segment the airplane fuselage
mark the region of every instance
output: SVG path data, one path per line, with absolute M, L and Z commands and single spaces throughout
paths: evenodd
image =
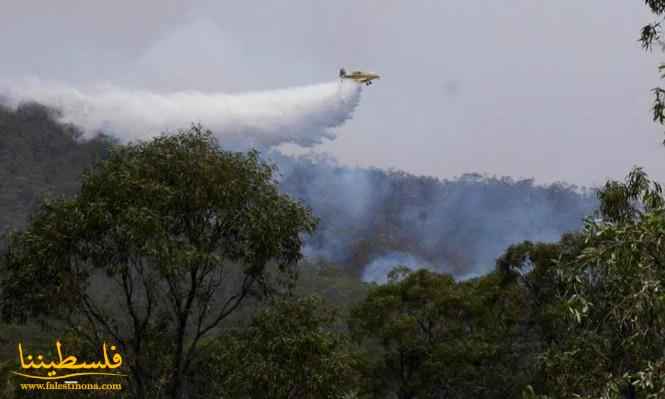
M 346 73 L 344 69 L 340 69 L 340 78 L 345 79 L 350 79 L 355 81 L 361 83 L 368 85 L 372 84 L 372 81 L 381 77 L 377 74 L 359 71 L 354 71 L 349 74 Z

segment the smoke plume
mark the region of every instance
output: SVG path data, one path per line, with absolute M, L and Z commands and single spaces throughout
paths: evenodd
M 431 267 L 426 261 L 417 258 L 410 254 L 398 252 L 394 252 L 375 259 L 367 265 L 364 269 L 362 277 L 363 281 L 383 284 L 387 282 L 387 275 L 397 266 L 402 266 L 411 270 L 415 270 L 425 268 L 430 269 Z
M 20 83 L 0 83 L 0 95 L 11 107 L 27 101 L 34 101 L 61 111 L 61 121 L 79 126 L 88 136 L 101 131 L 117 137 L 122 141 L 145 139 L 163 132 L 186 127 L 194 123 L 200 123 L 217 134 L 223 144 L 246 147 L 253 146 L 268 147 L 290 142 L 307 148 L 320 143 L 325 139 L 335 139 L 335 134 L 331 129 L 341 125 L 350 118 L 360 99 L 361 85 L 350 80 L 341 80 L 320 84 L 277 90 L 236 94 L 206 93 L 193 91 L 162 94 L 107 86 L 84 90 L 57 83 L 34 80 L 26 80 Z
M 305 255 L 348 267 L 368 281 L 385 281 L 385 274 L 395 266 L 422 267 L 451 274 L 463 280 L 493 270 L 495 260 L 510 245 L 526 240 L 547 242 L 558 240 L 562 233 L 579 229 L 585 216 L 590 215 L 597 206 L 594 192 L 561 183 L 538 185 L 531 179 L 519 180 L 474 174 L 448 180 L 412 175 L 402 172 L 340 166 L 334 159 L 318 156 L 287 157 L 273 151 L 270 158 L 278 164 L 282 177 L 280 183 L 283 191 L 309 205 L 321 220 L 317 232 L 306 242 Z

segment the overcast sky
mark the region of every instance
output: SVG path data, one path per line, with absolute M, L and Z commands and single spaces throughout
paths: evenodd
M 562 0 L 538 3 L 531 0 L 440 1 L 410 0 L 263 1 L 85 0 L 0 0 L 0 79 L 34 77 L 77 85 L 108 83 L 132 89 L 146 89 L 154 91 L 195 90 L 210 92 L 240 92 L 322 82 L 334 79 L 340 66 L 377 71 L 383 78 L 365 92 L 354 118 L 341 128 L 339 138 L 316 149 L 334 154 L 343 164 L 401 169 L 412 173 L 448 177 L 473 172 L 534 178 L 541 182 L 563 181 L 584 185 L 599 185 L 607 178 L 622 178 L 634 164 L 644 166 L 649 174 L 665 181 L 665 150 L 662 129 L 650 122 L 651 88 L 657 84 L 657 55 L 643 53 L 637 41 L 640 27 L 652 19 L 641 1 L 598 1 Z

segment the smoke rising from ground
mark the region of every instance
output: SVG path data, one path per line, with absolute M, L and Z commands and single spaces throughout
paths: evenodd
M 406 267 L 411 270 L 415 270 L 425 268 L 430 269 L 431 267 L 426 261 L 417 258 L 410 254 L 398 252 L 393 252 L 373 260 L 364 269 L 362 277 L 363 281 L 383 284 L 387 283 L 387 276 L 397 265 Z
M 335 139 L 335 133 L 331 130 L 351 118 L 360 98 L 362 86 L 349 80 L 341 80 L 320 84 L 277 90 L 236 94 L 210 94 L 194 91 L 163 94 L 107 86 L 84 90 L 57 83 L 26 80 L 18 83 L 0 83 L 0 98 L 4 97 L 10 106 L 16 106 L 22 102 L 35 101 L 61 111 L 61 122 L 76 124 L 89 135 L 102 131 L 117 137 L 122 141 L 130 141 L 146 139 L 164 132 L 186 127 L 194 123 L 200 123 L 217 134 L 223 144 L 246 147 L 251 146 L 268 147 L 290 142 L 306 148 L 321 143 L 323 139 Z
M 342 166 L 330 157 L 314 156 L 288 157 L 273 151 L 268 155 L 279 167 L 281 176 L 280 185 L 283 191 L 307 204 L 321 220 L 315 234 L 306 243 L 305 252 L 307 256 L 350 267 L 367 281 L 385 282 L 385 275 L 393 266 L 420 267 L 451 274 L 457 278 L 463 279 L 486 273 L 494 268 L 495 260 L 509 245 L 523 241 L 557 241 L 562 233 L 579 229 L 585 216 L 591 215 L 597 204 L 593 192 L 564 184 L 539 185 L 530 179 L 519 180 L 471 174 L 448 180 L 412 175 L 403 172 Z

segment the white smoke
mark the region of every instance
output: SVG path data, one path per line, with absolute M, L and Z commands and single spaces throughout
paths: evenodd
M 398 252 L 392 252 L 374 260 L 365 266 L 362 277 L 362 281 L 383 284 L 387 283 L 389 273 L 395 268 L 399 266 L 405 267 L 413 271 L 424 268 L 431 270 L 435 270 L 428 262 L 408 253 Z
M 277 90 L 236 94 L 206 93 L 194 91 L 159 94 L 146 91 L 128 90 L 112 86 L 97 87 L 87 90 L 77 89 L 63 84 L 33 80 L 0 84 L 0 97 L 5 97 L 10 106 L 16 106 L 22 102 L 33 101 L 58 109 L 62 113 L 61 121 L 79 126 L 87 136 L 101 131 L 112 135 L 123 141 L 140 140 L 179 128 L 187 128 L 193 123 L 200 123 L 217 134 L 223 144 L 229 143 L 258 146 L 273 146 L 285 143 L 292 143 L 307 147 L 321 143 L 324 138 L 335 139 L 335 134 L 331 129 L 341 125 L 351 117 L 359 101 L 362 89 L 360 84 L 346 79 L 320 84 Z

